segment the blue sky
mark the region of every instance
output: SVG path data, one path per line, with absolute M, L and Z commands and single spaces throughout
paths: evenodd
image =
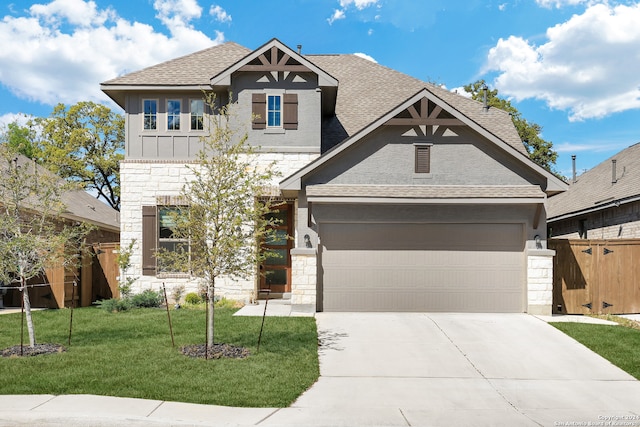
M 101 81 L 230 40 L 254 50 L 275 36 L 294 49 L 299 43 L 308 54 L 355 53 L 366 55 L 378 63 L 427 81 L 437 82 L 452 90 L 482 78 L 513 102 L 525 118 L 542 126 L 544 138 L 553 142 L 559 154 L 557 169 L 568 177 L 571 173 L 571 155 L 576 153 L 579 172 L 590 168 L 640 139 L 640 1 L 554 0 L 285 0 L 270 1 L 254 0 L 96 0 L 47 0 L 3 2 L 0 13 L 0 124 L 11 122 L 21 115 L 49 116 L 55 104 L 92 100 L 117 108 L 98 90 Z

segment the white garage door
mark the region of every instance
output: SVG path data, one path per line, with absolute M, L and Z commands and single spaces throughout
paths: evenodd
M 457 312 L 524 312 L 525 268 L 523 224 L 425 224 L 403 223 L 322 223 L 320 227 L 321 246 L 321 286 L 322 310 L 327 311 L 434 311 Z

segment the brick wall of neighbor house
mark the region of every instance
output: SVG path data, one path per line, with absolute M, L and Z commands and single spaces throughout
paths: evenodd
M 640 202 L 632 202 L 634 203 L 623 204 L 582 216 L 566 219 L 549 224 L 549 235 L 554 238 L 573 239 L 585 238 L 594 239 L 640 238 Z M 581 235 L 581 221 L 584 221 L 584 228 L 587 231 L 586 236 Z
M 527 313 L 535 315 L 552 315 L 553 291 L 553 257 L 556 251 L 550 250 L 532 250 L 528 250 L 527 275 L 527 294 L 528 304 Z
M 122 162 L 120 171 L 121 177 L 121 247 L 126 247 L 133 239 L 137 241 L 131 259 L 132 265 L 128 274 L 137 278 L 132 291 L 137 293 L 147 289 L 159 289 L 164 281 L 169 291 L 173 287 L 181 284 L 185 285 L 186 292 L 196 292 L 198 287 L 197 281 L 186 277 L 159 278 L 155 276 L 143 276 L 141 247 L 142 241 L 142 206 L 154 206 L 158 196 L 178 196 L 185 182 L 194 177 L 184 162 L 148 161 Z M 279 181 L 316 158 L 319 154 L 303 153 L 261 153 L 259 157 L 259 164 L 265 165 L 274 162 L 281 175 L 274 180 L 273 185 L 277 185 Z M 255 287 L 255 280 L 252 278 L 245 281 L 220 280 L 216 286 L 218 293 L 228 298 L 246 301 Z

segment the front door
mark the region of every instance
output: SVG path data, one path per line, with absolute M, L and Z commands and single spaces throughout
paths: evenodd
M 284 203 L 277 206 L 267 215 L 271 218 L 279 219 L 279 223 L 275 228 L 275 233 L 270 240 L 264 243 L 262 246 L 274 255 L 267 258 L 260 268 L 262 274 L 260 280 L 260 289 L 269 289 L 272 294 L 280 294 L 291 291 L 291 262 L 290 251 L 293 246 L 293 240 L 288 236 L 293 236 L 293 204 L 289 203 Z

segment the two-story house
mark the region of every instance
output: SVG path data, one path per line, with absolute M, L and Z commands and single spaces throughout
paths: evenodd
M 201 91 L 215 92 L 218 99 L 235 103 L 238 120 L 246 125 L 249 143 L 260 147 L 260 161 L 275 161 L 283 179 L 272 184 L 285 205 L 280 210 L 283 226 L 294 239 L 272 249 L 284 255 L 262 269 L 271 273 L 248 281 L 224 281 L 217 289 L 225 297 L 245 300 L 262 286 L 291 298 L 293 309 L 348 311 L 454 311 L 551 313 L 552 252 L 546 249 L 545 204 L 548 196 L 565 190 L 565 184 L 530 160 L 508 114 L 354 55 L 305 55 L 274 39 L 254 50 L 226 43 L 104 82 L 100 88 L 126 111 L 126 154 L 121 166 L 121 244 L 136 240 L 132 274 L 139 275 L 140 290 L 161 284 L 195 286 L 193 278 L 179 275 L 167 278 L 159 274 L 154 253 L 157 247 L 171 247 L 164 212 L 179 202 L 177 198 L 200 146 L 205 110 Z

